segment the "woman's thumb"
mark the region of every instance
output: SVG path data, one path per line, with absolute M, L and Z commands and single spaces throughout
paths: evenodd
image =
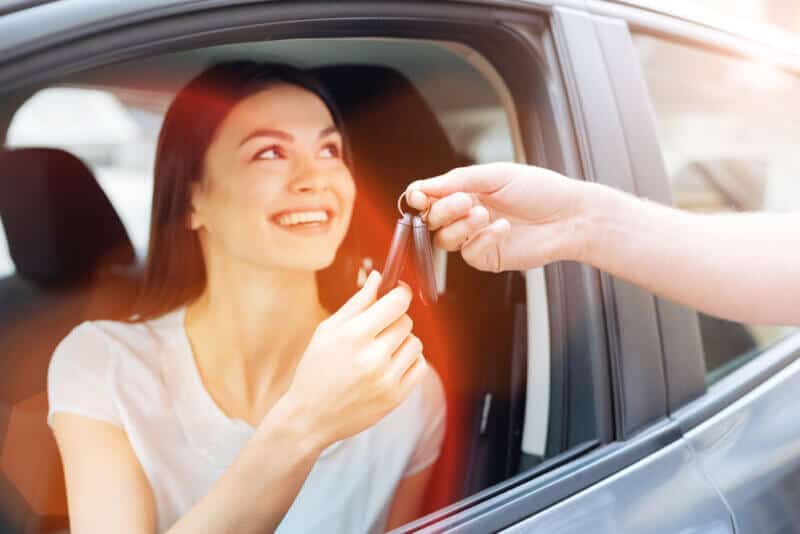
M 382 277 L 376 270 L 371 271 L 364 284 L 344 305 L 342 305 L 332 317 L 338 320 L 346 320 L 360 313 L 372 305 L 377 296 L 377 291 Z

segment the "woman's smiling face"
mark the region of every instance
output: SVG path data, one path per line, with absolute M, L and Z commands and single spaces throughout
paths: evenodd
M 198 231 L 207 261 L 218 255 L 267 269 L 284 270 L 322 270 L 331 264 L 349 226 L 355 195 L 354 180 L 342 157 L 342 138 L 325 103 L 315 94 L 298 86 L 281 83 L 249 96 L 234 106 L 219 127 L 206 153 L 203 176 L 193 189 L 190 227 Z

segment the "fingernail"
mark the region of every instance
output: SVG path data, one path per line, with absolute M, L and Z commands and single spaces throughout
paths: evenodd
M 507 219 L 503 218 L 499 219 L 494 223 L 497 229 L 504 232 L 509 230 L 510 228 L 510 223 Z
M 376 282 L 380 275 L 379 274 L 376 270 L 371 270 L 367 278 L 365 285 L 372 284 Z
M 427 198 L 425 194 L 418 190 L 412 190 L 409 195 L 409 202 L 414 205 L 418 206 L 422 206 L 426 204 Z
M 409 284 L 401 280 L 398 281 L 398 286 L 404 288 L 407 292 L 409 296 L 413 298 L 413 292 Z

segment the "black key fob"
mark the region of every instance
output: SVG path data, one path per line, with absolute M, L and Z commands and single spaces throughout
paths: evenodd
M 409 245 L 412 231 L 412 215 L 406 213 L 397 221 L 385 264 L 384 264 L 381 283 L 378 290 L 378 298 L 382 297 L 397 285 Z
M 420 216 L 416 215 L 412 219 L 412 225 L 414 258 L 415 266 L 419 287 L 419 293 L 424 304 L 429 305 L 435 304 L 438 299 L 438 294 L 434 270 L 431 244 L 430 239 L 430 234 L 426 223 Z

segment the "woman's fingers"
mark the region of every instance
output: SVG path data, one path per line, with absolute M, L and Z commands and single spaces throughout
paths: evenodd
M 376 298 L 381 279 L 381 275 L 376 271 L 372 271 L 367 278 L 363 287 L 360 289 L 333 314 L 331 316 L 329 320 L 335 322 L 348 320 L 367 309 L 370 305 L 374 303 Z
M 419 353 L 417 357 L 407 370 L 400 380 L 400 394 L 404 399 L 408 393 L 421 382 L 429 370 L 427 361 L 422 353 Z
M 409 370 L 422 356 L 423 344 L 414 334 L 407 336 L 393 353 L 390 363 L 386 372 L 388 376 L 395 383 L 400 381 Z
M 411 334 L 413 326 L 413 321 L 406 313 L 398 319 L 378 335 L 375 340 L 377 350 L 380 354 L 389 355 L 395 353 L 398 349 Z
M 442 228 L 435 234 L 434 239 L 435 244 L 440 248 L 450 251 L 454 251 L 459 250 L 464 242 L 471 236 L 475 234 L 489 224 L 490 220 L 488 210 L 482 206 L 474 206 L 469 211 L 467 216 L 458 220 L 453 223 Z
M 400 284 L 363 311 L 353 319 L 359 323 L 358 329 L 364 335 L 372 337 L 376 336 L 402 316 L 408 309 L 410 305 L 412 297 L 411 291 L 405 284 Z
M 503 269 L 500 249 L 500 245 L 503 239 L 505 239 L 510 229 L 510 223 L 505 219 L 500 219 L 487 226 L 468 241 L 461 249 L 462 256 L 467 263 L 478 269 L 493 272 L 499 272 Z

